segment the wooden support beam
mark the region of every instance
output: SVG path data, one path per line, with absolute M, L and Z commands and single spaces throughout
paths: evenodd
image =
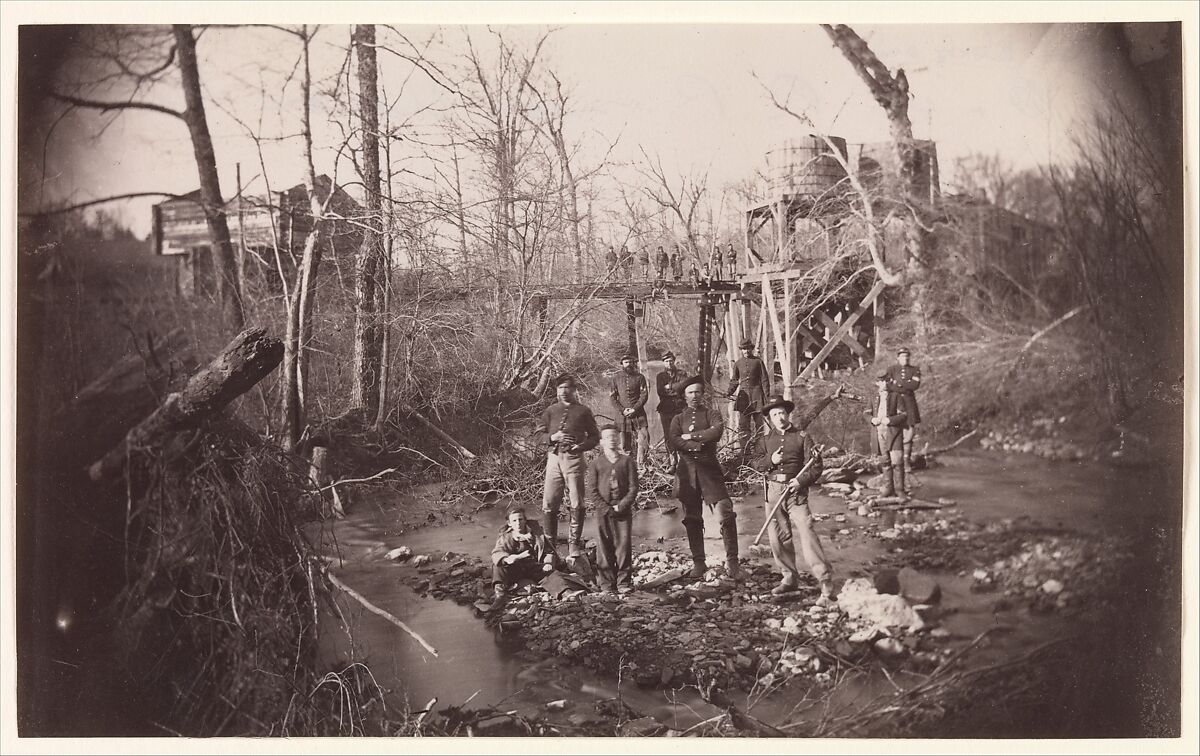
M 882 281 L 877 281 L 861 302 L 849 316 L 831 336 L 828 342 L 805 368 L 798 377 L 799 380 L 806 379 L 818 368 L 820 364 L 836 346 L 842 337 L 867 310 L 871 306 L 886 287 Z
M 786 351 L 784 347 L 783 327 L 780 322 L 771 283 L 768 277 L 764 276 L 762 282 L 764 303 L 770 319 L 769 323 L 773 337 L 772 342 L 775 348 L 774 357 L 772 361 L 767 362 L 768 371 L 773 374 L 773 364 L 775 360 L 779 360 L 783 369 L 783 375 L 785 386 L 790 383 L 790 378 L 786 364 Z
M 792 381 L 796 365 L 796 351 L 793 342 L 793 321 L 792 292 L 789 281 L 785 279 L 783 283 L 784 307 L 784 322 L 783 357 L 782 361 L 784 388 L 784 398 L 792 400 Z
M 849 330 L 842 332 L 841 341 L 854 353 L 858 355 L 867 355 L 868 351 L 857 340 L 856 335 L 857 329 L 853 327 Z M 830 328 L 831 333 L 840 331 L 841 326 L 831 317 L 823 311 L 818 311 L 817 314 L 821 321 Z

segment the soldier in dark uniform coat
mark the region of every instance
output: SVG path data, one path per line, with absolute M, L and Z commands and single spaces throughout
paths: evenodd
M 737 274 L 737 268 L 738 256 L 733 244 L 729 244 L 727 247 L 727 267 L 730 278 L 736 278 Z
M 670 435 L 671 420 L 685 407 L 681 383 L 686 377 L 681 370 L 676 368 L 676 356 L 669 351 L 662 356 L 666 368 L 656 375 L 656 392 L 658 397 L 657 412 L 659 416 L 666 450 L 670 456 L 672 472 L 677 459 Z
M 643 279 L 650 280 L 650 258 L 648 250 L 644 247 L 641 247 L 637 253 L 637 260 L 640 267 L 640 271 Z
M 610 273 L 615 272 L 619 262 L 614 247 L 610 245 L 610 247 L 605 257 L 606 268 L 606 272 Z
M 726 555 L 726 570 L 729 577 L 736 580 L 741 576 L 738 555 L 736 516 L 715 451 L 725 428 L 720 412 L 705 405 L 703 380 L 697 375 L 682 382 L 686 406 L 672 421 L 670 436 L 679 456 L 676 472 L 676 492 L 684 511 L 683 520 L 693 560 L 691 578 L 702 578 L 707 569 L 703 535 L 704 528 L 702 503 L 717 508 L 720 520 L 720 530 Z
M 887 371 L 878 373 L 876 382 L 878 391 L 873 410 L 867 413 L 874 430 L 871 440 L 872 451 L 882 457 L 884 481 L 881 494 L 888 497 L 897 494 L 908 495 L 903 457 L 903 432 L 907 422 L 907 416 L 903 408 L 899 393 L 894 391 Z
M 681 244 L 676 244 L 673 255 L 671 258 L 671 266 L 674 280 L 677 282 L 681 281 L 683 274 L 683 267 L 684 251 Z
M 607 424 L 601 428 L 600 454 L 596 455 L 589 464 L 587 474 L 587 494 L 595 512 L 599 542 L 597 554 L 601 584 L 619 593 L 626 593 L 633 590 L 632 528 L 633 510 L 639 488 L 637 469 L 630 458 L 619 451 L 619 435 L 615 425 Z
M 743 448 L 748 448 L 750 440 L 762 430 L 763 422 L 762 408 L 770 391 L 770 375 L 763 360 L 753 354 L 755 344 L 746 338 L 739 345 L 743 355 L 733 366 L 727 393 L 735 401 L 734 409 L 742 414 L 741 431 L 740 435 Z
M 820 451 L 806 432 L 791 424 L 790 416 L 795 408 L 793 403 L 781 397 L 773 397 L 764 407 L 772 426 L 757 444 L 757 454 L 752 466 L 765 474 L 767 484 L 766 513 L 786 494 L 791 492 L 784 504 L 777 508 L 768 526 L 769 539 L 775 561 L 782 574 L 781 583 L 771 591 L 777 595 L 796 590 L 799 583 L 800 567 L 797 561 L 795 542 L 799 540 L 802 557 L 821 585 L 823 597 L 828 600 L 832 594 L 830 563 L 814 530 L 808 503 L 808 489 L 820 476 L 823 469 Z
M 633 276 L 633 255 L 628 251 L 627 247 L 623 245 L 620 257 L 620 263 L 624 272 L 624 276 L 627 280 L 631 280 Z
M 656 278 L 660 280 L 665 280 L 669 263 L 669 257 L 661 244 L 657 250 L 655 262 L 656 264 Z
M 894 365 L 888 369 L 887 374 L 893 389 L 898 394 L 902 408 L 907 418 L 903 433 L 903 447 L 904 465 L 907 471 L 912 469 L 912 450 L 916 427 L 921 422 L 915 391 L 919 389 L 921 384 L 921 372 L 918 366 L 910 364 L 910 350 L 906 347 L 901 347 L 897 353 L 898 364 Z
M 637 445 L 636 454 L 637 464 L 643 467 L 649 444 L 648 426 L 644 407 L 649 397 L 647 379 L 636 370 L 636 358 L 631 354 L 624 354 L 621 359 L 621 369 L 613 378 L 610 385 L 610 394 L 617 413 L 616 426 L 621 435 L 622 450 L 628 453 L 633 451 L 632 445 L 635 435 Z

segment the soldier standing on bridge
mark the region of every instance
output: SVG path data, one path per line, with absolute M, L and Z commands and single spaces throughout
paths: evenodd
M 617 420 L 615 424 L 621 435 L 621 445 L 624 452 L 631 453 L 634 436 L 636 436 L 636 460 L 639 468 L 644 466 L 649 444 L 649 434 L 644 406 L 648 399 L 648 385 L 646 377 L 636 370 L 636 356 L 627 353 L 621 357 L 621 371 L 616 374 L 611 383 L 610 395 L 617 412 Z
M 901 407 L 906 415 L 906 423 L 903 430 L 903 465 L 906 471 L 912 471 L 912 450 L 916 426 L 921 421 L 915 393 L 921 386 L 921 372 L 918 366 L 910 364 L 910 350 L 906 347 L 901 347 L 897 353 L 898 364 L 892 366 L 888 369 L 887 374 L 894 391 L 898 394 Z
M 582 554 L 583 538 L 585 471 L 584 452 L 595 447 L 599 441 L 599 433 L 592 410 L 577 401 L 576 382 L 571 374 L 563 374 L 554 381 L 558 400 L 541 414 L 539 429 L 543 442 L 548 446 L 543 493 L 543 529 L 553 544 L 557 537 L 559 512 L 565 488 L 570 500 L 570 557 Z
M 633 257 L 624 244 L 621 251 L 620 263 L 624 271 L 624 276 L 626 280 L 632 280 L 633 275 L 632 271 L 633 261 Z
M 742 415 L 740 438 L 744 450 L 749 449 L 752 438 L 762 431 L 763 420 L 762 409 L 770 392 L 770 375 L 763 360 L 753 354 L 755 346 L 749 339 L 744 339 L 739 345 L 743 355 L 733 366 L 727 393 L 734 402 L 734 410 Z
M 637 258 L 641 273 L 644 280 L 650 280 L 650 258 L 649 253 L 646 247 L 642 245 L 637 252 Z
M 692 579 L 702 579 L 707 569 L 704 541 L 703 503 L 716 508 L 720 519 L 720 530 L 726 555 L 726 573 L 734 581 L 741 577 L 738 555 L 736 513 L 725 484 L 716 449 L 724 430 L 724 424 L 720 412 L 705 405 L 703 379 L 698 375 L 682 382 L 686 408 L 672 420 L 670 437 L 679 454 L 679 461 L 675 473 L 676 494 L 684 510 L 683 522 L 693 560 L 693 567 L 689 575 Z
M 618 259 L 614 248 L 611 244 L 605 257 L 606 271 L 606 275 L 610 275 L 614 274 L 618 266 Z
M 723 262 L 722 253 L 718 244 L 714 244 L 713 250 L 710 254 L 711 269 L 712 273 L 712 278 L 720 281 L 723 277 L 723 271 L 722 266 Z
M 681 282 L 683 274 L 683 265 L 684 251 L 681 244 L 676 243 L 671 261 L 673 277 L 676 282 Z
M 659 280 L 665 280 L 669 263 L 669 258 L 662 245 L 658 245 L 656 259 L 656 278 Z
M 732 243 L 727 245 L 727 266 L 730 279 L 735 279 L 737 276 L 737 268 L 738 256 Z
M 664 444 L 669 457 L 669 472 L 673 473 L 677 465 L 677 452 L 672 443 L 670 432 L 672 419 L 684 409 L 681 383 L 685 377 L 682 370 L 676 368 L 676 356 L 668 350 L 662 357 L 665 369 L 656 375 L 656 390 L 658 398 L 657 411 L 659 415 L 663 434 Z

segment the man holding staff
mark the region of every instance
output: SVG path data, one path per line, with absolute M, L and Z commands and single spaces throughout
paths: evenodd
M 771 427 L 766 436 L 759 440 L 753 467 L 767 475 L 767 495 L 764 504 L 769 518 L 766 525 L 773 557 L 782 574 L 781 582 L 771 592 L 778 596 L 797 590 L 800 571 L 795 545 L 798 539 L 803 560 L 821 585 L 822 603 L 828 603 L 832 598 L 831 567 L 813 527 L 808 502 L 808 489 L 820 476 L 823 469 L 820 451 L 809 435 L 791 424 L 790 416 L 795 407 L 791 401 L 775 395 L 764 405 Z

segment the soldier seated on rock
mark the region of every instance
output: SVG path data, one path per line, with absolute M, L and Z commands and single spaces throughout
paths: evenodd
M 524 508 L 514 503 L 507 510 L 507 522 L 500 532 L 492 552 L 494 594 L 493 610 L 501 608 L 507 603 L 510 589 L 521 579 L 539 582 L 559 566 L 560 561 L 552 543 L 546 536 L 539 523 L 527 519 Z

